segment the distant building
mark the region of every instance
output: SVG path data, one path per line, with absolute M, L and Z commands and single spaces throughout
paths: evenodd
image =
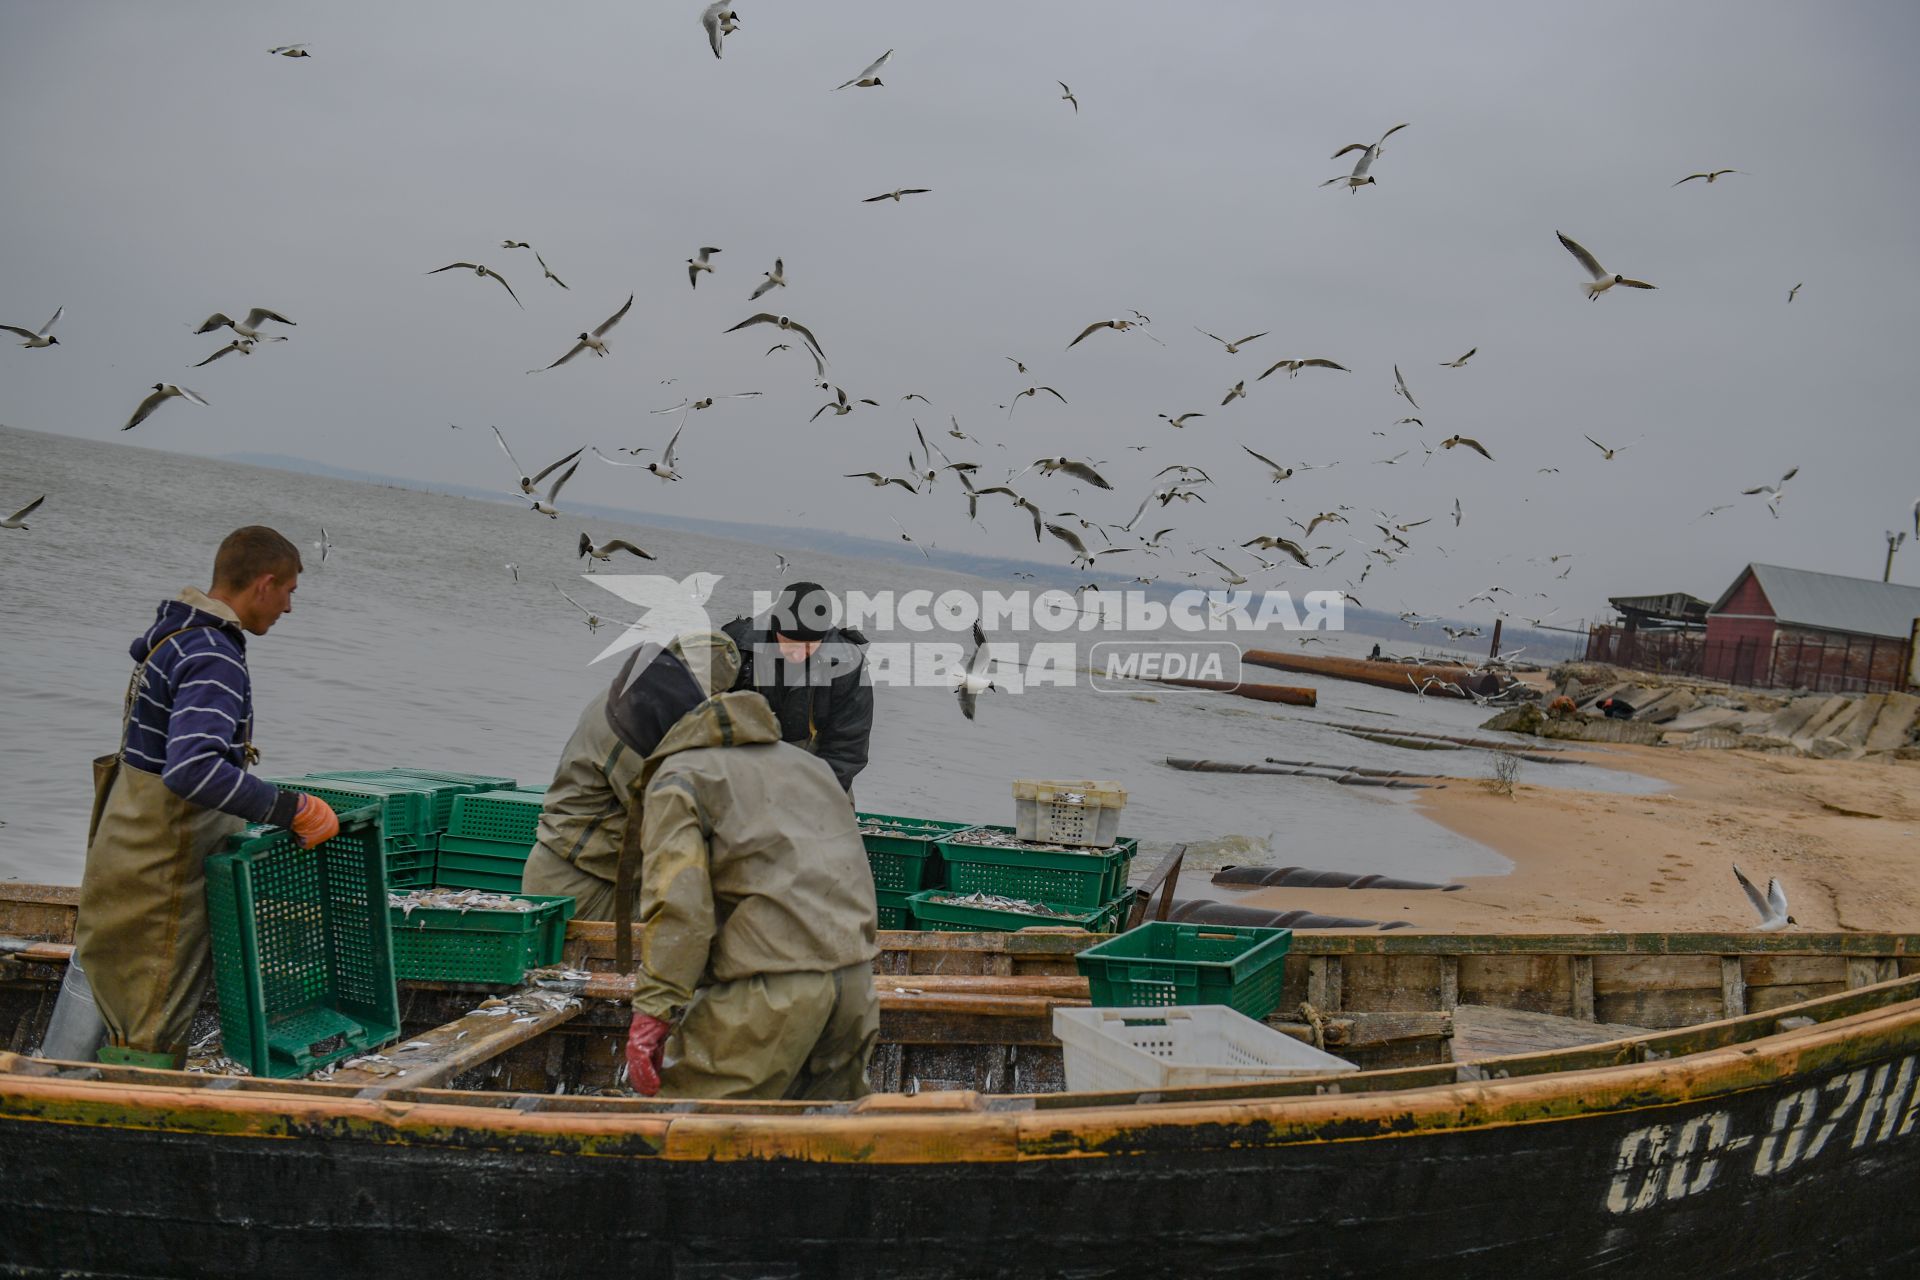
M 1713 605 L 1685 593 L 1611 598 L 1620 621 L 1590 631 L 1586 659 L 1641 670 L 1725 681 L 1740 686 L 1838 691 L 1904 690 L 1914 679 L 1913 633 L 1920 616 L 1920 588 L 1763 564 L 1749 564 Z
M 1829 690 L 1904 688 L 1915 624 L 1920 618 L 1920 587 L 1755 563 L 1748 565 L 1708 611 L 1700 675 L 1737 684 Z

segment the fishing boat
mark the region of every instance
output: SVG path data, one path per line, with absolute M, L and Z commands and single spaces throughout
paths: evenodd
M 339 1069 L 328 1079 L 281 1080 L 48 1061 L 34 1056 L 70 948 L 73 889 L 0 886 L 0 1121 L 0 1270 L 22 1274 L 203 1275 L 295 1274 L 936 1276 L 1473 1275 L 1669 1274 L 1690 1276 L 1910 1275 L 1920 1263 L 1920 1218 L 1910 1210 L 1920 1154 L 1920 935 L 1847 933 L 1488 935 L 1295 933 L 1273 1026 L 1358 1065 L 1358 1072 L 1189 1089 L 1067 1093 L 1051 1013 L 1088 999 L 1073 959 L 1097 938 L 1071 929 L 992 934 L 885 933 L 876 967 L 883 1014 L 872 1097 L 838 1104 L 692 1102 L 635 1098 L 615 1085 L 627 1019 L 611 924 L 573 922 L 565 948 L 577 999 L 550 1001 L 526 1018 L 462 1019 L 491 989 L 415 983 L 402 990 L 404 1035 L 425 1043 L 404 1072 Z
M 1430 696 L 1462 698 L 1495 696 L 1513 681 L 1493 670 L 1476 670 L 1456 665 L 1440 665 L 1251 649 L 1241 654 L 1242 662 L 1286 671 L 1322 675 Z

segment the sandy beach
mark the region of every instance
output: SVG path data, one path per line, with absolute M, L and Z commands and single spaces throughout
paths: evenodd
M 1626 795 L 1519 784 L 1510 798 L 1472 780 L 1423 793 L 1415 803 L 1432 821 L 1507 855 L 1515 865 L 1510 875 L 1461 879 L 1465 889 L 1451 892 L 1268 889 L 1236 899 L 1245 903 L 1412 923 L 1425 930 L 1498 932 L 1746 930 L 1757 922 L 1729 867 L 1735 861 L 1758 885 L 1778 875 L 1799 925 L 1820 930 L 1910 931 L 1920 926 L 1920 762 L 1820 760 L 1754 752 L 1613 746 L 1577 753 L 1583 762 L 1659 778 L 1670 788 L 1654 795 Z

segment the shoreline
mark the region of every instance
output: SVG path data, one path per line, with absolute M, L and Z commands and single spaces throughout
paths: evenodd
M 1504 855 L 1514 867 L 1505 875 L 1458 878 L 1464 889 L 1452 892 L 1324 889 L 1261 889 L 1228 899 L 1245 905 L 1412 922 L 1423 931 L 1502 932 L 1635 932 L 1751 930 L 1758 920 L 1730 870 L 1735 861 L 1758 886 L 1778 875 L 1799 927 L 1823 930 L 1904 931 L 1920 928 L 1920 878 L 1913 863 L 1920 848 L 1920 763 L 1805 759 L 1755 752 L 1609 745 L 1605 750 L 1576 753 L 1583 764 L 1643 774 L 1666 783 L 1666 791 L 1641 795 L 1573 790 L 1520 782 L 1511 798 L 1469 783 L 1421 793 L 1412 803 L 1427 820 Z

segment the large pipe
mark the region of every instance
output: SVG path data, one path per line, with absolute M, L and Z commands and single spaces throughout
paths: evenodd
M 1381 787 L 1393 789 L 1427 789 L 1441 784 L 1368 776 L 1347 769 L 1324 772 L 1307 769 L 1170 757 L 1164 761 L 1170 767 L 1183 771 L 1291 776 L 1300 776 L 1335 782 L 1340 785 Z
M 1233 681 L 1192 678 L 1153 677 L 1153 682 L 1165 685 L 1231 693 L 1246 698 L 1268 702 L 1312 707 L 1317 706 L 1317 691 L 1313 688 Z
M 1485 696 L 1497 691 L 1500 685 L 1498 677 L 1459 666 L 1436 666 L 1250 649 L 1242 652 L 1242 661 L 1283 670 L 1331 676 L 1409 692 L 1424 692 L 1430 696 L 1469 697 L 1469 691 Z
M 1360 874 L 1295 867 L 1247 866 L 1228 866 L 1220 869 L 1211 879 L 1215 885 L 1242 887 L 1290 887 L 1457 891 L 1466 887 L 1457 883 L 1443 884 L 1400 879 L 1376 874 Z
M 1269 909 L 1221 903 L 1212 899 L 1190 900 L 1175 899 L 1168 918 L 1175 922 L 1299 929 L 1369 929 L 1390 930 L 1415 927 L 1411 922 L 1401 921 L 1382 922 L 1357 918 L 1329 916 L 1301 910 L 1274 911 Z

